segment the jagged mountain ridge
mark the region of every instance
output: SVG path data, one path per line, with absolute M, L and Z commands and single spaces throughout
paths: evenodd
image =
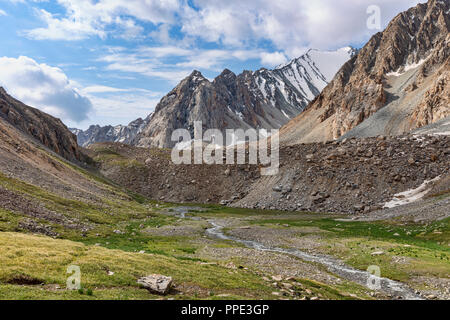
M 318 95 L 342 64 L 352 57 L 356 53 L 355 49 L 348 47 L 332 52 L 321 52 L 317 50 L 310 50 L 304 55 L 272 70 L 263 68 L 255 72 L 245 71 L 238 75 L 226 69 L 212 81 L 207 80 L 200 72 L 195 71 L 161 100 L 147 125 L 136 138 L 133 144 L 142 147 L 172 147 L 175 143 L 171 141 L 171 134 L 176 129 L 184 128 L 190 130 L 193 136 L 193 121 L 202 121 L 205 130 L 212 128 L 222 130 L 229 129 L 239 129 L 259 128 L 270 129 L 279 128 L 301 112 L 314 97 Z
M 302 56 L 272 70 L 263 68 L 255 72 L 245 71 L 238 76 L 226 68 L 212 83 L 199 72 L 195 71 L 162 99 L 155 112 L 143 120 L 139 119 L 126 126 L 92 126 L 85 131 L 74 128 L 70 130 L 77 135 L 79 145 L 86 147 L 97 142 L 118 142 L 142 146 L 171 147 L 170 136 L 174 129 L 183 128 L 192 129 L 193 121 L 202 120 L 206 128 L 240 128 L 244 129 L 253 128 L 279 128 L 301 112 L 311 100 L 320 93 L 343 64 L 356 54 L 357 50 L 349 46 L 335 51 L 321 51 L 312 49 Z M 200 93 L 197 97 L 208 96 L 210 100 L 204 102 L 202 107 L 196 104 L 199 100 L 193 97 L 198 89 Z M 167 106 L 175 102 L 179 102 L 175 108 L 170 110 Z M 176 94 L 178 99 L 172 99 Z M 180 98 L 181 94 L 186 97 Z
M 356 54 L 356 49 L 350 47 L 346 47 L 335 51 L 321 51 L 312 49 L 302 56 L 291 61 L 287 64 L 281 65 L 273 70 L 261 69 L 254 73 L 255 81 L 261 94 L 273 107 L 277 107 L 276 92 L 277 89 L 281 92 L 285 101 L 292 105 L 302 105 L 307 104 L 315 98 L 326 86 L 343 64 Z
M 449 2 L 431 0 L 424 4 L 420 4 L 396 16 L 384 31 L 374 35 L 359 53 L 342 67 L 331 82 L 315 100 L 308 106 L 306 110 L 282 129 L 281 140 L 287 143 L 294 144 L 302 142 L 316 142 L 336 139 L 342 136 L 349 137 L 367 137 L 379 135 L 391 135 L 402 134 L 437 121 L 450 115 L 449 100 L 449 71 L 450 35 Z
M 83 157 L 78 147 L 77 143 L 76 136 L 70 132 L 60 119 L 55 118 L 37 109 L 28 106 L 10 96 L 4 88 L 0 87 L 0 118 L 12 126 L 26 135 L 35 139 L 41 144 L 65 158 L 72 161 L 80 161 Z
M 151 115 L 145 119 L 139 118 L 133 121 L 127 125 L 107 126 L 92 125 L 86 130 L 82 130 L 74 128 L 70 128 L 71 132 L 77 136 L 78 144 L 83 147 L 86 147 L 92 144 L 99 142 L 116 142 L 120 143 L 131 144 L 136 136 L 144 127 L 148 122 Z

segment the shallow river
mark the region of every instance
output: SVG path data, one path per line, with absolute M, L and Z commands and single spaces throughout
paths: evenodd
M 272 252 L 286 254 L 299 258 L 305 261 L 318 263 L 324 266 L 331 272 L 347 280 L 355 282 L 368 288 L 375 291 L 380 291 L 386 293 L 395 298 L 399 298 L 407 300 L 419 300 L 423 298 L 405 284 L 375 275 L 368 271 L 363 271 L 355 269 L 347 265 L 340 261 L 329 256 L 312 254 L 293 248 L 284 248 L 270 247 L 256 241 L 248 240 L 244 240 L 233 236 L 227 235 L 223 232 L 223 227 L 213 220 L 207 220 L 213 226 L 205 231 L 206 233 L 213 237 L 223 240 L 228 240 L 240 243 L 249 248 L 262 251 Z M 185 214 L 192 210 L 201 210 L 201 208 L 187 207 L 177 207 L 172 209 L 179 218 L 188 218 Z M 189 219 L 202 220 L 198 217 L 189 217 Z
M 331 257 L 323 255 L 313 255 L 297 249 L 289 248 L 287 249 L 283 248 L 269 247 L 259 242 L 248 240 L 244 240 L 224 234 L 223 227 L 219 225 L 214 221 L 208 220 L 213 227 L 206 230 L 207 234 L 218 239 L 235 241 L 255 250 L 273 252 L 286 254 L 297 257 L 305 261 L 317 263 L 323 265 L 331 272 L 338 275 L 347 280 L 353 281 L 369 288 L 375 291 L 382 291 L 390 295 L 395 298 L 400 298 L 410 300 L 423 299 L 411 289 L 402 283 L 381 277 L 378 277 L 367 271 L 363 271 L 352 268 L 337 260 Z

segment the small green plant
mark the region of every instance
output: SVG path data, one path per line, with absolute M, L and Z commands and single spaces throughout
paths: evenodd
M 84 289 L 83 288 L 79 288 L 81 289 L 78 289 L 78 293 L 81 295 L 85 294 L 84 293 Z
M 87 295 L 89 296 L 93 296 L 93 290 L 89 288 L 88 290 L 87 288 Z
M 190 247 L 186 248 L 180 247 L 181 248 L 177 248 L 177 249 L 182 251 L 183 252 L 190 254 L 195 254 L 197 250 L 196 248 L 188 248 Z

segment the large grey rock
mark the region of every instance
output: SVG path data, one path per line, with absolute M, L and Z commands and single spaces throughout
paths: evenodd
M 276 192 L 282 192 L 283 187 L 281 185 L 277 185 L 272 188 L 272 190 Z
M 164 276 L 162 275 L 154 274 L 138 279 L 137 283 L 139 284 L 150 291 L 154 293 L 165 295 L 170 291 L 172 284 L 173 281 L 171 277 Z

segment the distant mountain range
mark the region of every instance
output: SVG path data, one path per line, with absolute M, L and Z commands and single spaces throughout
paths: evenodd
M 404 134 L 437 122 L 450 116 L 450 14 L 449 1 L 430 0 L 397 15 L 383 32 L 376 33 L 360 51 L 347 47 L 331 52 L 310 50 L 302 56 L 272 70 L 263 68 L 254 72 L 246 71 L 238 75 L 227 69 L 212 81 L 205 78 L 200 72 L 196 71 L 182 81 L 160 101 L 154 112 L 144 120 L 138 119 L 127 126 L 107 127 L 92 126 L 86 131 L 72 129 L 77 135 L 79 144 L 85 146 L 98 142 L 121 142 L 136 146 L 169 148 L 176 144 L 170 140 L 174 129 L 184 128 L 190 130 L 192 136 L 194 121 L 202 121 L 204 129 L 213 128 L 220 129 L 281 128 L 281 142 L 289 144 L 330 141 L 341 138 Z
M 152 114 L 144 120 L 139 119 L 126 126 L 92 126 L 86 131 L 71 129 L 77 136 L 79 145 L 86 146 L 98 142 L 119 142 L 144 147 L 172 147 L 171 134 L 174 129 L 184 128 L 193 131 L 193 121 L 202 121 L 205 128 L 214 128 L 222 130 L 240 128 L 263 128 L 268 129 L 279 128 L 301 112 L 323 89 L 333 77 L 342 65 L 356 54 L 357 50 L 349 47 L 333 51 L 310 50 L 302 56 L 272 70 L 263 68 L 255 72 L 247 71 L 237 75 L 227 69 L 211 82 L 196 70 L 186 78 L 161 100 Z
M 74 128 L 70 128 L 70 131 L 76 135 L 79 145 L 85 147 L 98 142 L 116 142 L 120 143 L 131 144 L 133 140 L 136 136 L 144 127 L 148 123 L 149 117 L 144 120 L 140 118 L 134 121 L 127 125 L 110 126 L 106 126 L 92 125 L 88 129 L 84 131 L 79 129 Z

